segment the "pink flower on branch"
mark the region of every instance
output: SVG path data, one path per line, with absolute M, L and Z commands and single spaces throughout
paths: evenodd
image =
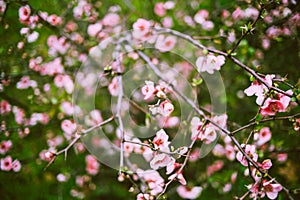
M 158 131 L 152 142 L 153 143 L 155 148 L 160 149 L 168 148 L 168 145 L 171 143 L 168 141 L 169 137 L 163 129 L 162 129 Z
M 185 199 L 195 199 L 199 197 L 203 189 L 202 187 L 198 186 L 190 187 L 181 185 L 177 187 L 177 192 L 179 195 L 181 197 Z
M 211 54 L 209 54 L 205 56 L 201 56 L 197 58 L 196 63 L 197 68 L 199 72 L 206 72 L 210 74 L 213 74 L 215 69 L 217 71 L 218 71 L 222 68 L 220 67 L 225 64 L 225 57 L 220 55 L 219 56 L 215 56 Z
M 254 151 L 256 151 L 256 147 L 253 145 L 251 145 L 247 144 L 244 149 L 245 153 L 248 154 L 248 155 L 252 160 L 256 162 L 258 158 L 258 154 Z M 242 153 L 242 152 L 239 151 L 236 155 L 237 160 L 244 166 L 248 166 L 248 162 L 250 165 L 250 163 Z
M 176 41 L 176 37 L 174 36 L 169 36 L 159 35 L 156 41 L 155 48 L 156 48 L 160 51 L 162 52 L 166 52 L 171 50 L 175 47 Z
M 273 180 L 267 181 L 263 180 L 263 187 L 264 191 L 269 199 L 276 199 L 278 195 L 278 193 L 282 190 L 282 186 L 279 184 L 272 184 Z
M 290 102 L 291 98 L 285 95 L 281 94 L 277 94 L 277 99 L 267 98 L 267 99 L 264 104 L 261 108 L 260 113 L 264 116 L 272 116 L 276 115 L 277 112 L 285 112 Z M 294 93 L 290 90 L 289 90 L 286 92 L 292 95 Z

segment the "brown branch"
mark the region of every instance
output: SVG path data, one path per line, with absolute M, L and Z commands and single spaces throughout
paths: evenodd
M 160 32 L 170 33 L 171 34 L 179 37 L 185 40 L 186 40 L 195 46 L 201 49 L 206 50 L 209 52 L 224 56 L 231 60 L 236 64 L 253 76 L 259 81 L 263 84 L 270 90 L 270 89 L 283 94 L 290 97 L 292 97 L 294 96 L 276 87 L 270 85 L 257 73 L 252 69 L 246 65 L 241 62 L 241 61 L 230 54 L 229 54 L 225 52 L 210 48 L 207 47 L 201 44 L 190 36 L 186 34 L 179 32 L 175 30 L 164 28 L 157 27 L 154 29 Z
M 55 160 L 58 156 L 64 153 L 65 157 L 65 161 L 67 157 L 67 153 L 72 146 L 83 136 L 98 128 L 99 128 L 104 125 L 110 122 L 114 119 L 114 116 L 111 117 L 107 119 L 108 120 L 103 121 L 96 125 L 87 129 L 77 129 L 76 133 L 75 131 L 75 136 L 73 140 L 70 142 L 68 146 L 61 150 L 55 153 L 53 153 L 53 157 L 48 164 L 45 169 L 47 169 Z

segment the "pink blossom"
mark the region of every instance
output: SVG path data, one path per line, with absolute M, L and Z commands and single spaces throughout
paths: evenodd
M 247 144 L 244 150 L 246 154 L 248 154 L 249 157 L 252 158 L 253 161 L 257 161 L 258 157 L 258 155 L 259 154 L 255 153 L 256 149 L 254 145 L 251 145 Z M 239 151 L 236 155 L 237 160 L 244 166 L 248 166 L 248 161 L 244 155 Z
M 65 26 L 66 33 L 67 32 L 72 32 L 77 30 L 78 29 L 78 25 L 74 22 L 73 21 L 69 21 Z
M 12 164 L 12 160 L 11 156 L 6 156 L 6 157 L 1 159 L 0 164 L 0 166 L 1 170 L 5 171 L 9 171 L 11 170 L 13 165 Z
M 244 17 L 247 18 L 252 18 L 253 20 L 256 19 L 259 13 L 260 12 L 256 9 L 252 7 L 249 7 L 245 9 L 244 13 Z
M 38 121 L 39 122 L 43 124 L 47 124 L 49 120 L 49 118 L 48 114 L 44 113 L 32 113 L 32 114 L 29 120 L 29 124 L 32 125 L 36 125 Z
M 281 29 L 277 27 L 273 26 L 271 26 L 271 27 L 267 29 L 266 33 L 269 38 L 274 38 L 278 37 L 281 33 Z
M 135 200 L 150 200 L 150 195 L 148 194 L 139 193 L 137 196 L 137 199 Z
M 155 170 L 156 170 L 160 168 L 165 167 L 170 164 L 174 164 L 175 163 L 175 159 L 167 154 L 162 153 L 160 154 L 155 155 L 153 159 L 152 159 L 150 163 L 150 167 Z
M 117 96 L 119 93 L 119 86 L 120 88 L 119 81 L 119 77 L 114 77 L 111 82 L 108 86 L 108 89 L 111 95 L 113 96 Z
M 102 24 L 100 23 L 96 23 L 94 24 L 90 24 L 88 27 L 87 32 L 89 36 L 94 37 L 102 30 Z
M 23 6 L 19 8 L 19 18 L 21 22 L 23 22 L 29 19 L 31 13 L 31 9 L 30 9 L 29 5 L 25 5 L 27 6 Z
M 212 152 L 214 155 L 220 157 L 224 155 L 225 151 L 224 147 L 220 144 L 216 144 Z
M 169 180 L 176 179 L 180 184 L 185 185 L 186 185 L 186 181 L 182 173 L 183 172 L 178 171 L 172 175 L 167 179 Z
M 160 149 L 167 147 L 168 147 L 168 146 L 170 142 L 168 141 L 169 137 L 163 129 L 162 129 L 158 131 L 152 142 L 153 143 L 155 148 Z
M 0 3 L 0 14 L 4 13 L 6 9 L 6 5 L 7 6 L 5 1 L 1 0 Z
M 232 18 L 236 21 L 237 21 L 243 18 L 244 16 L 244 11 L 239 7 L 238 7 L 233 11 L 232 16 Z
M 189 187 L 181 185 L 182 186 L 178 186 L 176 190 L 177 190 L 178 195 L 182 198 L 187 199 L 195 199 L 199 197 L 203 189 L 203 188 L 199 186 Z
M 209 74 L 213 74 L 214 72 L 214 70 L 220 70 L 222 65 L 226 64 L 225 63 L 225 57 L 220 55 L 218 56 L 216 56 L 209 54 L 206 56 L 201 56 L 197 58 L 196 63 L 197 68 L 199 72 L 208 72 Z
M 31 81 L 29 76 L 23 76 L 19 82 L 18 81 L 16 87 L 19 89 L 26 89 L 30 87 L 31 87 L 35 88 L 37 85 L 36 81 L 32 80 Z
M 230 178 L 231 183 L 235 183 L 237 178 L 238 172 L 234 172 L 234 174 L 233 172 Z
M 232 162 L 235 158 L 236 154 L 235 155 L 235 150 L 233 146 L 229 144 L 228 143 L 225 147 L 225 155 L 229 161 L 230 159 Z
M 19 160 L 14 160 L 12 164 L 12 168 L 14 172 L 19 172 L 21 169 L 21 162 L 20 164 Z
M 10 147 L 11 149 L 12 144 L 11 140 L 3 141 L 5 140 L 1 141 L 0 146 L 0 154 L 4 154 L 9 151 Z
M 160 2 L 159 2 L 155 4 L 154 9 L 154 13 L 159 16 L 161 17 L 165 15 L 166 13 L 166 9 L 164 5 L 164 3 Z
M 156 48 L 162 52 L 166 52 L 169 51 L 174 48 L 174 47 L 176 43 L 176 37 L 174 36 L 169 36 L 165 37 L 164 35 L 159 35 L 156 42 L 155 47 Z
M 267 127 L 265 127 L 261 129 L 258 136 L 256 143 L 259 146 L 261 146 L 269 141 L 270 141 L 270 140 L 272 136 L 272 134 L 269 128 Z
M 279 100 L 268 98 L 265 102 L 263 106 L 261 108 L 260 113 L 264 116 L 273 116 L 278 112 L 284 112 L 286 108 L 287 107 L 284 107 L 283 103 Z
M 270 47 L 270 40 L 267 38 L 263 38 L 262 41 L 262 47 L 265 49 L 269 49 Z
M 163 26 L 167 28 L 171 28 L 173 25 L 173 21 L 171 17 L 167 16 L 168 17 L 163 18 L 162 22 Z
M 49 23 L 53 26 L 57 26 L 62 24 L 62 18 L 54 14 L 53 14 L 49 16 L 48 15 L 47 22 Z
M 207 171 L 207 175 L 210 176 L 214 173 L 222 169 L 224 165 L 223 161 L 222 160 L 219 160 L 215 161 L 212 165 L 208 166 Z
M 62 110 L 65 114 L 70 116 L 71 115 L 74 113 L 74 108 L 71 102 L 69 102 L 65 101 L 61 103 L 61 108 Z
M 144 100 L 150 99 L 154 97 L 154 92 L 155 94 L 156 90 L 154 86 L 154 83 L 151 81 L 145 81 L 146 86 L 145 84 L 141 89 L 141 91 L 144 96 Z
M 19 108 L 14 106 L 13 108 L 13 112 L 15 116 L 15 119 L 16 123 L 20 125 L 21 123 L 22 125 L 25 119 L 25 114 L 24 110 L 23 110 Z
M 148 21 L 144 19 L 140 18 L 133 24 L 133 37 L 137 39 L 141 39 L 143 37 L 147 34 L 149 33 L 149 29 L 151 28 L 151 23 Z
M 75 122 L 70 120 L 63 120 L 61 124 L 61 127 L 64 132 L 69 135 L 70 135 L 74 133 L 77 127 Z
M 278 193 L 282 190 L 282 186 L 279 184 L 272 184 L 270 183 L 274 180 L 268 181 L 263 180 L 263 187 L 266 194 L 269 199 L 276 199 L 278 195 Z
M 95 109 L 96 110 L 93 110 L 90 112 L 90 116 L 93 122 L 93 125 L 96 125 L 102 122 L 103 120 L 101 114 L 101 112 L 100 111 Z
M 216 128 L 211 125 L 207 125 L 205 129 L 203 137 L 202 136 L 201 140 L 205 141 L 206 144 L 208 144 L 214 141 L 215 139 L 216 141 L 217 135 L 217 134 L 215 129 Z
M 48 161 L 48 162 L 52 160 L 55 156 L 55 154 L 47 150 L 44 150 L 40 152 L 39 155 L 40 159 L 45 160 L 43 161 Z
M 172 103 L 170 102 L 172 101 L 166 100 L 164 101 L 160 104 L 161 114 L 166 117 L 169 116 L 170 116 L 170 114 L 174 111 L 174 107 Z
M 206 21 L 209 16 L 209 12 L 206 10 L 199 10 L 194 17 L 195 22 L 199 23 L 197 24 L 202 24 Z
M 108 26 L 112 26 L 112 27 L 117 25 L 119 23 L 120 19 L 119 15 L 115 13 L 110 13 L 108 14 L 104 17 L 102 21 L 103 25 Z
M 153 170 L 148 170 L 144 171 L 140 169 L 138 169 L 137 172 L 140 177 L 146 182 L 148 187 L 150 190 L 150 194 L 152 195 L 156 195 L 162 192 L 163 191 L 164 181 L 164 180 L 157 171 Z
M 264 84 L 260 83 L 256 80 L 254 80 L 249 87 L 244 90 L 244 93 L 248 96 L 253 96 L 253 95 L 257 96 L 256 102 L 259 106 L 260 105 L 263 103 L 265 93 L 269 90 L 268 89 Z M 270 87 L 272 86 L 273 78 L 276 76 L 274 75 L 268 75 L 270 74 L 266 75 L 264 79 L 267 85 Z
M 74 85 L 73 81 L 69 75 L 60 75 L 62 74 L 57 75 L 54 79 L 54 84 L 59 88 L 65 87 L 64 88 L 68 94 L 71 94 L 72 93 L 74 89 Z
M 277 154 L 277 161 L 283 163 L 281 162 L 285 162 L 286 161 L 288 156 L 287 153 L 279 153 L 281 154 Z
M 192 134 L 191 136 L 191 140 L 196 140 L 194 139 L 201 140 L 202 140 L 204 132 L 204 130 L 202 126 L 203 126 L 203 122 L 197 117 L 193 117 L 191 121 L 191 130 Z
M 166 117 L 161 118 L 163 119 L 158 120 L 159 126 L 163 128 L 173 128 L 179 125 L 180 121 L 179 117 L 175 116 L 168 116 Z
M 7 113 L 11 112 L 11 105 L 6 100 L 2 100 L 1 102 L 0 100 L 0 113 L 1 115 Z
M 211 31 L 214 27 L 214 23 L 211 21 L 204 21 L 201 25 L 204 30 Z
M 272 167 L 272 163 L 270 159 L 268 159 L 264 160 L 261 164 L 259 162 L 258 164 L 262 169 L 266 170 L 267 168 L 267 170 L 271 168 Z
M 98 162 L 95 157 L 92 156 L 92 155 L 88 155 L 85 157 L 86 165 L 86 170 L 88 174 L 92 175 L 96 175 L 98 173 L 100 164 Z
M 52 76 L 56 74 L 60 74 L 64 73 L 64 68 L 61 62 L 61 58 L 59 57 L 57 58 L 54 59 L 54 60 L 47 63 L 45 63 L 41 66 L 41 70 L 40 71 L 41 75 L 47 75 Z
M 52 35 L 48 37 L 47 43 L 50 48 L 49 49 L 48 53 L 51 55 L 56 56 L 57 53 L 64 54 L 66 53 L 70 46 L 70 45 L 67 41 L 65 37 L 62 37 L 58 38 L 57 36 L 53 35 Z M 54 60 L 59 59 L 61 58 L 57 58 Z

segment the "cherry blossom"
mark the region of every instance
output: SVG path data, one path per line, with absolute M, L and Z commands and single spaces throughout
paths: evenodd
M 269 199 L 276 199 L 278 195 L 278 193 L 282 190 L 282 186 L 279 184 L 274 184 L 270 183 L 274 180 L 268 181 L 263 180 L 263 187 L 266 194 Z
M 0 166 L 1 170 L 6 171 L 10 171 L 12 168 L 12 161 L 13 163 L 11 156 L 6 156 L 6 157 L 1 159 L 0 162 Z
M 48 23 L 49 23 L 54 26 L 57 26 L 62 24 L 62 18 L 54 14 L 53 14 L 49 16 L 48 17 L 47 19 Z
M 97 35 L 102 29 L 102 24 L 98 22 L 99 23 L 91 24 L 89 25 L 87 31 L 88 35 L 92 37 L 98 36 Z
M 256 139 L 256 145 L 261 146 L 269 141 L 270 141 L 270 140 L 272 136 L 272 134 L 269 128 L 270 127 L 263 127 L 257 135 L 256 133 L 254 137 L 258 137 Z
M 168 141 L 169 137 L 163 129 L 162 129 L 158 131 L 152 142 L 153 143 L 155 148 L 160 149 L 164 149 L 162 148 L 168 147 L 168 146 L 170 142 Z
M 273 116 L 278 112 L 285 112 L 290 102 L 291 98 L 287 96 L 282 94 L 278 94 L 278 99 L 267 98 L 264 104 L 261 108 L 260 113 L 264 116 Z M 290 94 L 292 94 L 292 91 L 290 90 L 288 91 L 286 91 Z
M 254 145 L 250 145 L 248 144 L 246 145 L 244 150 L 247 155 L 248 153 L 248 155 L 253 161 L 257 161 L 258 157 L 258 154 L 254 151 L 256 151 L 256 147 Z M 248 161 L 244 155 L 239 151 L 236 155 L 237 160 L 244 166 L 248 166 Z
M 29 5 L 25 5 L 25 6 L 19 8 L 19 18 L 22 23 L 26 22 L 29 18 L 31 13 L 31 9 L 30 9 Z
M 181 171 L 178 171 L 173 174 L 174 175 L 169 176 L 168 180 L 176 179 L 180 184 L 185 185 L 186 185 L 186 181 Z
M 155 48 L 156 48 L 162 52 L 166 52 L 171 50 L 175 47 L 176 41 L 176 37 L 174 36 L 169 36 L 159 35 L 157 39 L 155 44 Z
M 139 40 L 144 41 L 148 40 L 150 29 L 152 25 L 151 22 L 141 18 L 139 18 L 133 25 L 133 30 L 132 34 L 135 39 Z
M 168 100 L 163 101 L 160 105 L 160 112 L 163 116 L 168 117 L 166 116 L 170 116 L 170 114 L 174 111 L 174 107 L 172 103 Z
M 23 76 L 19 82 L 18 81 L 16 87 L 19 89 L 26 89 L 30 87 L 34 88 L 37 87 L 37 82 L 33 80 L 31 80 L 29 76 Z
M 103 19 L 102 22 L 104 26 L 115 26 L 119 23 L 120 19 L 119 15 L 115 13 L 111 13 L 107 14 Z
M 263 103 L 265 97 L 264 96 L 268 91 L 268 89 L 264 84 L 260 83 L 256 80 L 254 80 L 250 86 L 244 90 L 244 93 L 248 96 L 253 96 L 253 95 L 257 96 L 256 102 L 259 106 L 260 105 Z M 266 75 L 264 79 L 267 82 L 265 83 L 269 86 L 272 86 L 272 81 L 275 77 L 275 75 Z
M 224 164 L 222 160 L 217 160 L 219 161 L 215 161 L 212 165 L 208 166 L 207 171 L 208 176 L 210 176 L 217 171 L 221 170 L 223 168 Z
M 210 74 L 213 74 L 215 69 L 217 71 L 221 69 L 221 66 L 225 64 L 225 57 L 220 55 L 218 56 L 216 56 L 209 54 L 206 56 L 201 56 L 197 58 L 196 63 L 197 68 L 199 72 L 206 72 Z
M 12 168 L 14 172 L 19 172 L 21 169 L 21 162 L 20 164 L 19 160 L 14 160 L 12 164 Z
M 161 17 L 165 15 L 166 13 L 166 9 L 164 5 L 164 3 L 160 2 L 159 2 L 155 4 L 154 9 L 154 13 L 159 16 Z
M 113 96 L 117 96 L 119 93 L 119 77 L 114 77 L 108 87 L 108 89 L 111 95 Z
M 96 160 L 94 156 L 90 155 L 88 155 L 85 157 L 86 165 L 86 170 L 88 174 L 92 175 L 96 175 L 98 173 L 100 165 L 97 160 Z
M 204 9 L 200 10 L 195 14 L 194 18 L 195 22 L 199 23 L 200 24 L 201 24 L 206 21 L 209 16 L 209 12 L 206 10 L 202 10 Z
M 164 180 L 157 171 L 153 170 L 146 170 L 144 171 L 140 169 L 138 169 L 137 172 L 142 179 L 146 182 L 150 190 L 150 194 L 152 195 L 156 195 L 163 191 L 163 187 L 165 184 L 164 185 Z
M 54 84 L 59 88 L 62 88 L 63 87 L 68 94 L 71 94 L 72 93 L 74 89 L 74 85 L 73 81 L 69 75 L 64 75 L 58 74 L 60 75 L 55 76 L 54 80 Z
M 137 200 L 150 200 L 150 195 L 149 194 L 145 194 L 139 193 L 137 196 Z
M 61 62 L 61 58 L 59 57 L 47 63 L 43 63 L 41 66 L 40 71 L 41 75 L 47 75 L 52 76 L 56 74 L 63 74 L 64 72 L 64 68 Z
M 11 140 L 7 140 L 7 141 L 4 140 L 0 142 L 0 154 L 4 154 L 9 151 L 12 146 L 12 144 Z
M 11 112 L 11 105 L 6 100 L 2 100 L 1 102 L 0 100 L 0 113 L 1 115 Z
M 203 189 L 201 186 L 197 186 L 191 187 L 180 185 L 182 186 L 178 186 L 176 190 L 180 197 L 184 198 L 185 199 L 195 199 L 199 197 Z
M 151 81 L 145 81 L 146 86 L 145 84 L 141 89 L 141 91 L 144 96 L 144 100 L 147 100 L 153 98 L 154 94 L 156 91 L 155 86 L 154 88 L 154 83 Z
M 64 132 L 69 135 L 73 134 L 75 131 L 77 127 L 77 126 L 75 122 L 70 120 L 63 120 L 61 124 L 61 127 Z
M 153 159 L 152 159 L 150 163 L 150 167 L 155 170 L 160 169 L 158 168 L 166 167 L 168 165 L 173 165 L 171 164 L 175 163 L 175 159 L 167 154 L 163 153 L 155 155 Z

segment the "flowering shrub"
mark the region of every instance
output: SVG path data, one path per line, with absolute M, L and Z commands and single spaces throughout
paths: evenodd
M 1 199 L 21 199 L 25 196 L 31 199 L 52 198 L 69 199 L 190 199 L 299 199 L 299 165 L 298 159 L 300 130 L 299 37 L 300 21 L 299 2 L 291 0 L 275 1 L 271 0 L 219 1 L 91 1 L 85 0 L 58 2 L 36 2 L 0 0 L 0 17 L 3 27 L 0 31 L 3 38 L 0 42 L 0 124 L 0 155 Z

